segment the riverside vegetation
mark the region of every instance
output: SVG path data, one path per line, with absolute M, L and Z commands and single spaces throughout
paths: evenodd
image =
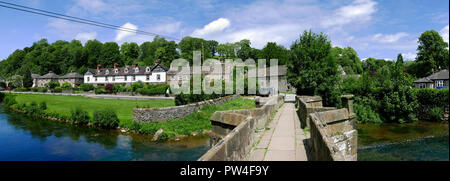
M 22 112 L 30 116 L 66 121 L 72 124 L 93 126 L 106 129 L 122 128 L 134 132 L 142 134 L 153 134 L 160 129 L 164 129 L 163 134 L 157 138 L 163 140 L 177 136 L 185 135 L 186 136 L 200 134 L 212 128 L 209 119 L 215 111 L 219 111 L 239 109 L 246 109 L 255 107 L 254 101 L 247 99 L 239 98 L 218 106 L 207 106 L 183 118 L 164 122 L 156 122 L 140 123 L 132 120 L 132 109 L 136 105 L 141 107 L 145 107 L 144 105 L 155 107 L 165 107 L 174 105 L 173 101 L 167 100 L 123 100 L 107 99 L 87 98 L 79 96 L 45 95 L 40 95 L 8 94 L 0 93 L 0 101 L 5 106 L 19 112 Z

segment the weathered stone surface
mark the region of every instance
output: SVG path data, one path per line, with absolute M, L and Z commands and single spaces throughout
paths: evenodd
M 276 109 L 282 104 L 284 99 L 283 96 L 277 95 L 269 98 L 262 107 L 258 108 L 243 110 L 239 110 L 223 111 L 217 112 L 211 117 L 212 129 L 215 141 L 211 149 L 200 158 L 199 161 L 213 161 L 211 160 L 234 161 L 245 160 L 256 140 L 256 130 L 259 129 L 258 125 L 264 125 L 265 123 Z M 217 135 L 219 135 L 223 138 L 217 141 Z
M 202 109 L 205 105 L 219 105 L 231 100 L 241 97 L 238 95 L 233 95 L 231 96 L 224 97 L 216 99 L 204 101 L 196 103 L 186 105 L 170 107 L 162 108 L 137 108 L 133 109 L 133 120 L 141 122 L 162 122 L 170 120 L 178 119 L 186 116 L 194 112 L 194 111 Z
M 154 135 L 152 139 L 152 141 L 157 141 L 158 140 L 160 135 L 164 132 L 163 129 L 159 129 Z

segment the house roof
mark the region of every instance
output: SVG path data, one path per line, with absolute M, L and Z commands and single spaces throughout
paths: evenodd
M 158 67 L 161 67 L 164 71 L 168 72 L 166 71 L 168 70 L 165 66 L 158 64 L 154 66 L 137 66 L 138 70 L 136 73 L 135 68 L 131 67 L 121 67 L 116 69 L 112 68 L 103 68 L 99 70 L 101 71 L 97 71 L 97 69 L 88 69 L 88 72 L 87 70 L 86 74 L 89 73 L 93 74 L 95 76 L 116 76 L 135 75 L 151 75 L 153 70 Z M 146 71 L 148 67 L 150 71 Z M 117 69 L 117 74 L 116 72 Z
M 39 78 L 46 79 L 56 79 L 61 77 L 51 71 L 48 71 L 50 72 L 44 75 L 39 77 Z
M 435 80 L 448 80 L 449 78 L 449 74 L 448 70 L 442 70 L 438 72 L 431 75 L 427 77 L 422 78 L 415 81 L 413 82 L 416 83 L 431 83 Z
M 442 70 L 429 76 L 427 77 L 431 80 L 445 80 L 443 79 L 448 80 L 449 78 L 449 74 L 448 70 Z
M 34 79 L 42 77 L 38 74 L 33 74 L 32 72 L 31 77 Z
M 73 70 L 71 72 L 61 77 L 62 78 L 83 78 L 83 75 L 79 74 Z

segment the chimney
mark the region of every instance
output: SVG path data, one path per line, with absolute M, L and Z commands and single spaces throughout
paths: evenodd
M 114 63 L 114 69 L 117 69 L 118 64 L 116 63 Z
M 155 66 L 159 64 L 159 59 L 156 59 L 155 62 Z
M 136 62 L 133 62 L 133 68 L 136 68 Z
M 97 71 L 101 71 L 100 70 L 101 65 L 99 63 L 97 66 Z

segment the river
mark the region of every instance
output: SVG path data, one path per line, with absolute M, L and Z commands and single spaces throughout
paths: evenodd
M 0 106 L 0 161 L 126 161 L 133 160 L 156 161 L 185 161 L 196 160 L 204 154 L 209 148 L 209 138 L 206 136 L 200 136 L 183 139 L 179 141 L 171 141 L 160 143 L 151 141 L 151 136 L 135 134 L 124 134 L 114 130 L 105 130 L 83 126 L 75 126 L 70 124 L 40 119 L 33 119 L 27 116 L 21 114 L 17 114 L 5 109 Z
M 449 130 L 448 123 L 419 121 L 418 122 L 402 124 L 392 123 L 385 123 L 380 125 L 366 124 L 357 124 L 358 134 L 358 160 L 361 161 L 449 161 Z

